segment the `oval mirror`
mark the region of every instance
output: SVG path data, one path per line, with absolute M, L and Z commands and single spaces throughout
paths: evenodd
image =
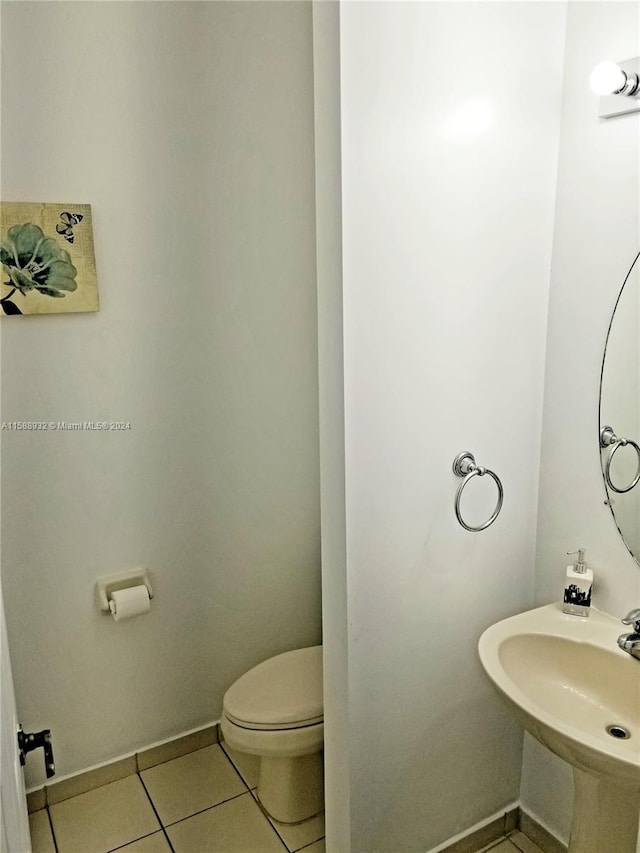
M 607 335 L 601 374 L 599 423 L 601 463 L 609 507 L 624 543 L 636 561 L 640 562 L 640 267 L 640 252 L 636 257 L 624 281 L 614 308 Z

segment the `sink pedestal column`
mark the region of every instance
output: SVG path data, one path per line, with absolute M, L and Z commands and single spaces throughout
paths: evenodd
M 607 851 L 618 853 L 636 853 L 637 849 L 640 814 L 640 790 L 617 784 L 608 778 L 595 776 L 573 767 L 575 788 L 572 826 L 568 853 L 603 853 Z

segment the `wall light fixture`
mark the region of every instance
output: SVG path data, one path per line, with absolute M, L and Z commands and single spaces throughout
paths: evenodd
M 590 76 L 590 85 L 595 94 L 600 95 L 599 110 L 600 117 L 605 118 L 636 112 L 640 112 L 640 58 L 617 63 L 611 60 L 603 61 L 595 67 Z
M 620 94 L 630 96 L 636 96 L 640 85 L 640 80 L 637 73 L 625 71 L 621 66 L 611 60 L 606 60 L 597 65 L 591 74 L 590 81 L 591 87 L 596 94 L 601 95 Z

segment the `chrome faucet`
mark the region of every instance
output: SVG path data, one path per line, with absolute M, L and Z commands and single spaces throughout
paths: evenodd
M 621 635 L 617 641 L 620 648 L 634 657 L 640 660 L 640 609 L 634 609 L 625 618 L 621 620 L 624 625 L 634 625 L 633 631 L 629 633 Z

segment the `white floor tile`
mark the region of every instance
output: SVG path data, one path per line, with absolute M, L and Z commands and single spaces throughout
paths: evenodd
M 520 831 L 515 831 L 510 837 L 510 839 L 516 848 L 520 853 L 543 853 L 543 851 L 532 841 Z
M 45 809 L 34 812 L 29 815 L 29 821 L 32 849 L 32 853 L 55 853 L 55 848 L 48 815 Z
M 151 768 L 140 773 L 152 801 L 164 826 L 170 824 L 246 792 L 246 787 L 229 762 L 219 745 L 213 745 Z
M 325 839 L 324 838 L 304 848 L 300 853 L 325 853 L 326 851 Z
M 269 818 L 270 821 L 286 845 L 290 853 L 292 853 L 306 847 L 312 843 L 324 838 L 325 834 L 325 817 L 324 812 L 301 823 L 292 825 L 284 824 Z
M 249 792 L 241 796 L 168 827 L 167 834 L 176 853 L 285 853 L 286 849 L 260 810 Z
M 487 853 L 518 853 L 518 848 L 513 845 L 509 840 L 504 840 L 495 846 L 487 849 Z
M 171 853 L 171 849 L 165 837 L 163 832 L 158 832 L 120 848 L 118 852 L 127 853 Z
M 103 786 L 50 806 L 50 813 L 59 853 L 105 853 L 156 831 L 160 826 L 139 778 L 135 775 Z
M 255 789 L 258 785 L 258 781 L 260 762 L 260 757 L 255 755 L 240 753 L 232 749 L 223 741 L 220 745 L 242 777 L 246 785 L 251 789 Z

